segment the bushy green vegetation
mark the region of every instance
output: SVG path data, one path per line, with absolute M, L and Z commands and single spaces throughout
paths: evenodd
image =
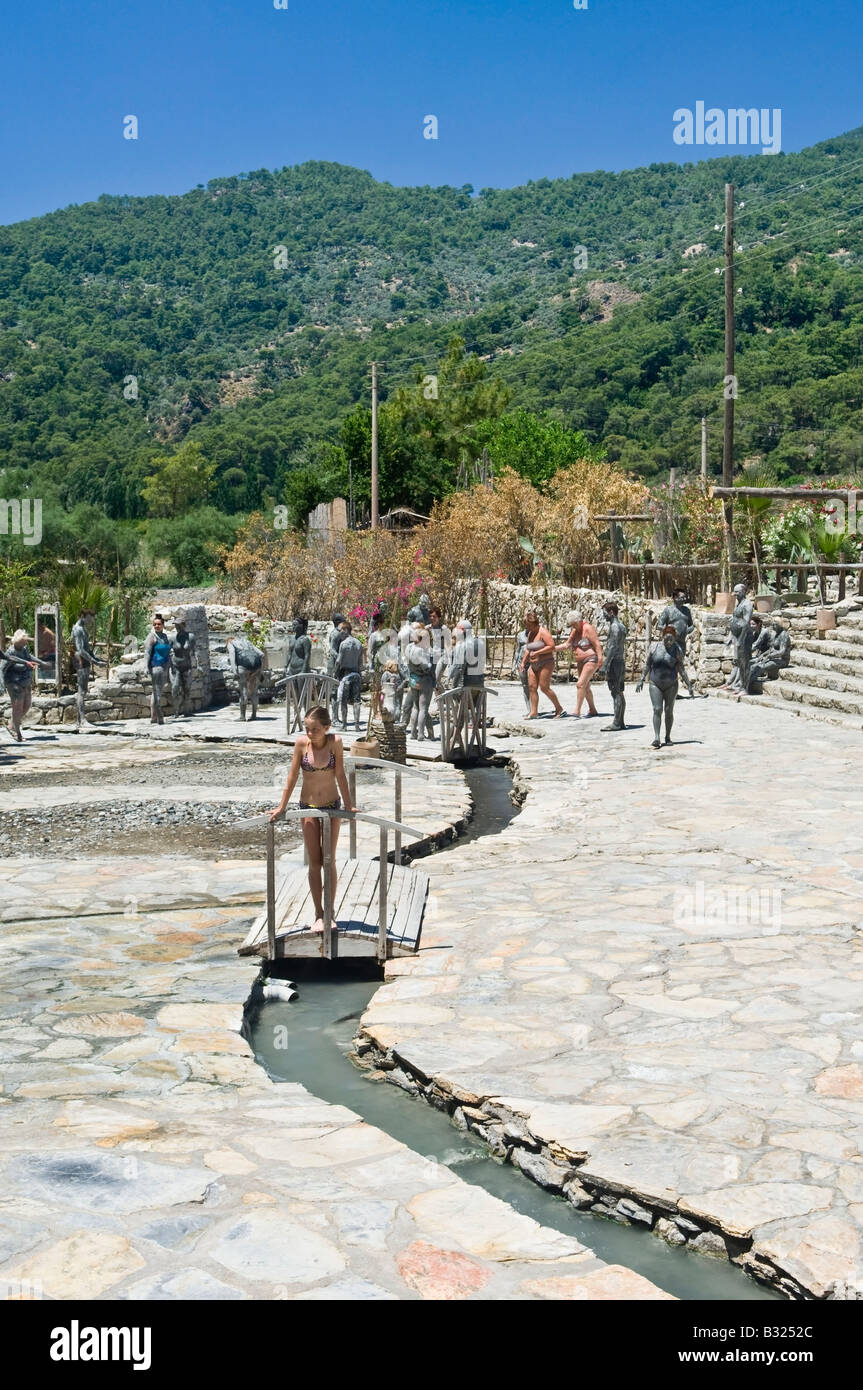
M 215 512 L 234 517 L 283 501 L 296 518 L 337 490 L 367 501 L 370 450 L 369 361 L 381 360 L 381 502 L 425 509 L 455 484 L 461 460 L 483 452 L 540 484 L 586 447 L 646 479 L 697 464 L 700 415 L 711 418 L 710 459 L 718 467 L 722 397 L 722 281 L 719 275 L 723 183 L 734 181 L 739 198 L 738 455 L 765 458 L 778 480 L 860 471 L 863 319 L 863 132 L 855 132 L 794 155 L 738 157 L 534 182 L 512 190 L 391 187 L 361 171 L 323 162 L 220 179 L 179 197 L 106 197 L 0 230 L 0 492 L 20 496 L 25 483 L 46 500 L 46 553 L 84 560 L 105 579 L 135 560 L 141 541 L 161 538 L 170 565 L 202 564 L 218 542 Z M 173 507 L 197 509 L 193 542 L 150 522 L 147 538 L 132 524 L 148 517 L 177 520 Z M 440 376 L 437 400 L 427 393 L 430 373 Z

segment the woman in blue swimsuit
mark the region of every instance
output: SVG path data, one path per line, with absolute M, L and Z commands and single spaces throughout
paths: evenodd
M 300 809 L 340 810 L 344 800 L 344 810 L 353 811 L 344 765 L 342 738 L 330 732 L 331 714 L 320 705 L 308 712 L 304 720 L 305 734 L 298 737 L 294 746 L 293 758 L 280 803 L 271 814 L 271 819 L 276 819 L 284 812 L 299 778 L 302 773 Z M 303 836 L 308 855 L 308 871 L 309 883 L 316 919 L 312 931 L 323 932 L 323 821 L 316 817 L 302 818 Z M 337 884 L 335 858 L 341 820 L 334 817 L 331 821 L 331 866 L 334 900 Z

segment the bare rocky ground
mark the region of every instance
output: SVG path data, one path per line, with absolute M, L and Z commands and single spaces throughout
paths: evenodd
M 117 854 L 191 855 L 197 858 L 261 858 L 264 837 L 261 828 L 235 828 L 240 821 L 273 807 L 277 797 L 275 770 L 282 766 L 273 750 L 258 751 L 216 745 L 131 763 L 120 749 L 114 771 L 85 759 L 82 767 L 37 765 L 28 760 L 4 771 L 0 807 L 0 855 Z M 123 791 L 140 786 L 142 796 L 86 801 L 86 795 L 106 789 L 106 780 L 121 783 Z M 247 799 L 208 801 L 206 791 L 226 788 L 250 790 Z M 61 804 L 40 805 L 40 791 L 68 788 L 71 796 Z M 188 792 L 200 789 L 203 797 L 179 801 L 159 796 L 159 792 Z M 296 842 L 297 833 L 288 828 L 285 832 L 287 847 Z M 16 792 L 14 808 L 3 809 Z

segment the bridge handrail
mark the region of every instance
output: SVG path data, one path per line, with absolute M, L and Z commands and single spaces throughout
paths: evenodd
M 441 700 L 457 696 L 462 696 L 465 691 L 474 691 L 488 693 L 497 696 L 499 693 L 495 688 L 487 685 L 477 686 L 466 686 L 454 687 L 445 690 L 437 696 L 438 704 Z
M 338 929 L 334 926 L 331 839 L 333 819 L 344 819 L 355 823 L 358 819 L 379 827 L 378 913 L 378 938 L 377 957 L 380 964 L 387 960 L 387 922 L 388 836 L 390 830 L 395 831 L 399 846 L 402 833 L 421 839 L 425 832 L 397 821 L 393 821 L 364 812 L 325 808 L 287 808 L 276 816 L 255 817 L 252 821 L 267 824 L 267 930 L 269 959 L 276 959 L 275 827 L 279 820 L 308 817 L 322 820 L 323 898 L 323 918 L 322 953 L 326 959 L 333 959 L 338 949 Z M 396 855 L 396 863 L 400 858 L 400 849 Z
M 349 812 L 341 809 L 320 808 L 286 809 L 277 817 L 256 817 L 247 822 L 246 825 L 262 824 L 269 820 L 276 824 L 281 819 L 296 818 L 342 819 L 352 821 L 360 820 L 421 839 L 426 832 L 399 822 L 380 817 L 370 813 L 358 811 Z

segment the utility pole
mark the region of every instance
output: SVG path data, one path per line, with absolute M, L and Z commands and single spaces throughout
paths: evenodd
M 707 479 L 707 424 L 706 417 L 701 417 L 701 479 L 703 487 L 706 487 Z
M 724 401 L 724 435 L 722 481 L 723 487 L 729 488 L 733 487 L 734 461 L 734 420 L 736 385 L 734 378 L 735 364 L 734 251 L 734 185 L 728 182 L 725 186 L 725 364 Z M 734 558 L 733 503 L 729 497 L 723 504 L 725 533 L 730 587 L 733 579 L 732 570 Z
M 377 363 L 373 361 L 371 365 L 372 375 L 372 412 L 371 435 L 371 529 L 377 529 L 379 520 L 379 491 L 378 468 L 378 396 Z

